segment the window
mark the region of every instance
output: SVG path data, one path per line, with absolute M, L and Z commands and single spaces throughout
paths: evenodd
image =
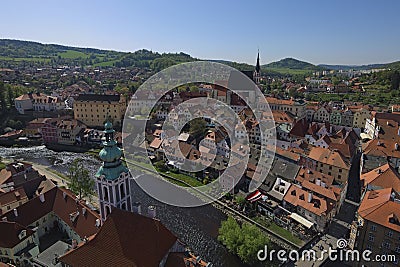
M 393 231 L 388 231 L 387 235 L 388 237 L 392 237 L 393 235 Z
M 371 232 L 370 234 L 369 232 L 368 241 L 373 242 L 374 240 L 374 236 Z
M 382 244 L 383 247 L 387 249 L 390 249 L 390 242 L 387 240 L 385 240 Z
M 371 231 L 374 231 L 375 233 L 376 229 L 376 225 L 371 225 Z
M 108 201 L 109 197 L 108 199 L 108 191 L 107 187 L 103 187 L 103 199 L 107 201 Z
M 120 191 L 121 199 L 125 197 L 125 191 L 124 184 L 121 184 L 120 187 Z

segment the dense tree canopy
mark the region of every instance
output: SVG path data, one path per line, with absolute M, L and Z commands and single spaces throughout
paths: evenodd
M 258 261 L 257 256 L 257 252 L 265 246 L 270 244 L 268 237 L 263 233 L 255 226 L 247 223 L 243 223 L 241 227 L 231 216 L 226 221 L 222 222 L 222 224 L 219 230 L 219 235 L 218 240 L 222 242 L 226 246 L 230 252 L 237 254 L 241 259 L 244 262 L 248 264 L 253 264 Z

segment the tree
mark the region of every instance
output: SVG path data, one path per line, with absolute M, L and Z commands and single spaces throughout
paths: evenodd
M 14 104 L 14 93 L 11 87 L 7 87 L 7 94 L 9 106 L 12 107 Z
M 201 118 L 198 118 L 191 120 L 189 123 L 190 128 L 189 129 L 190 134 L 195 135 L 193 136 L 198 136 L 204 134 L 207 129 L 205 120 Z
M 238 204 L 242 206 L 243 205 L 246 203 L 246 199 L 242 196 L 236 196 L 235 199 Z
M 394 73 L 392 74 L 390 80 L 391 78 L 391 89 L 394 90 L 398 90 L 400 85 L 400 75 L 399 71 L 395 70 L 397 71 L 392 72 Z
M 222 222 L 219 232 L 218 240 L 222 242 L 227 248 L 231 252 L 236 254 L 240 257 L 242 261 L 248 264 L 253 264 L 257 262 L 257 252 L 265 246 L 270 244 L 268 237 L 259 229 L 254 225 L 246 223 L 243 223 L 241 227 L 239 225 L 231 216 L 227 220 Z
M 5 90 L 6 92 L 5 88 L 4 83 L 0 81 L 0 105 L 2 110 L 5 110 L 7 106 L 6 101 Z
M 165 163 L 165 162 L 162 161 L 158 161 L 154 163 L 154 165 L 156 169 L 161 171 L 164 172 L 168 170 L 168 168 Z
M 69 173 L 68 176 L 70 180 L 68 185 L 71 191 L 78 195 L 79 199 L 81 199 L 85 197 L 89 197 L 93 194 L 94 188 L 94 184 L 95 184 L 94 180 L 90 178 L 89 173 L 89 171 L 85 168 L 84 167 L 82 161 L 79 159 L 75 159 L 71 165 L 69 169 Z

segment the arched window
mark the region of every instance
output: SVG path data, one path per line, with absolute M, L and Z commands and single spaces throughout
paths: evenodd
M 124 184 L 121 184 L 120 187 L 120 192 L 121 198 L 122 200 L 125 196 L 125 191 Z
M 103 187 L 103 199 L 107 201 L 109 200 L 108 190 L 107 187 Z

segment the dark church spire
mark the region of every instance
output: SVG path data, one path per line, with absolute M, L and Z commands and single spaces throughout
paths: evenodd
M 257 59 L 256 68 L 255 69 L 258 74 L 260 71 L 260 66 L 259 53 L 259 49 L 258 51 Z

